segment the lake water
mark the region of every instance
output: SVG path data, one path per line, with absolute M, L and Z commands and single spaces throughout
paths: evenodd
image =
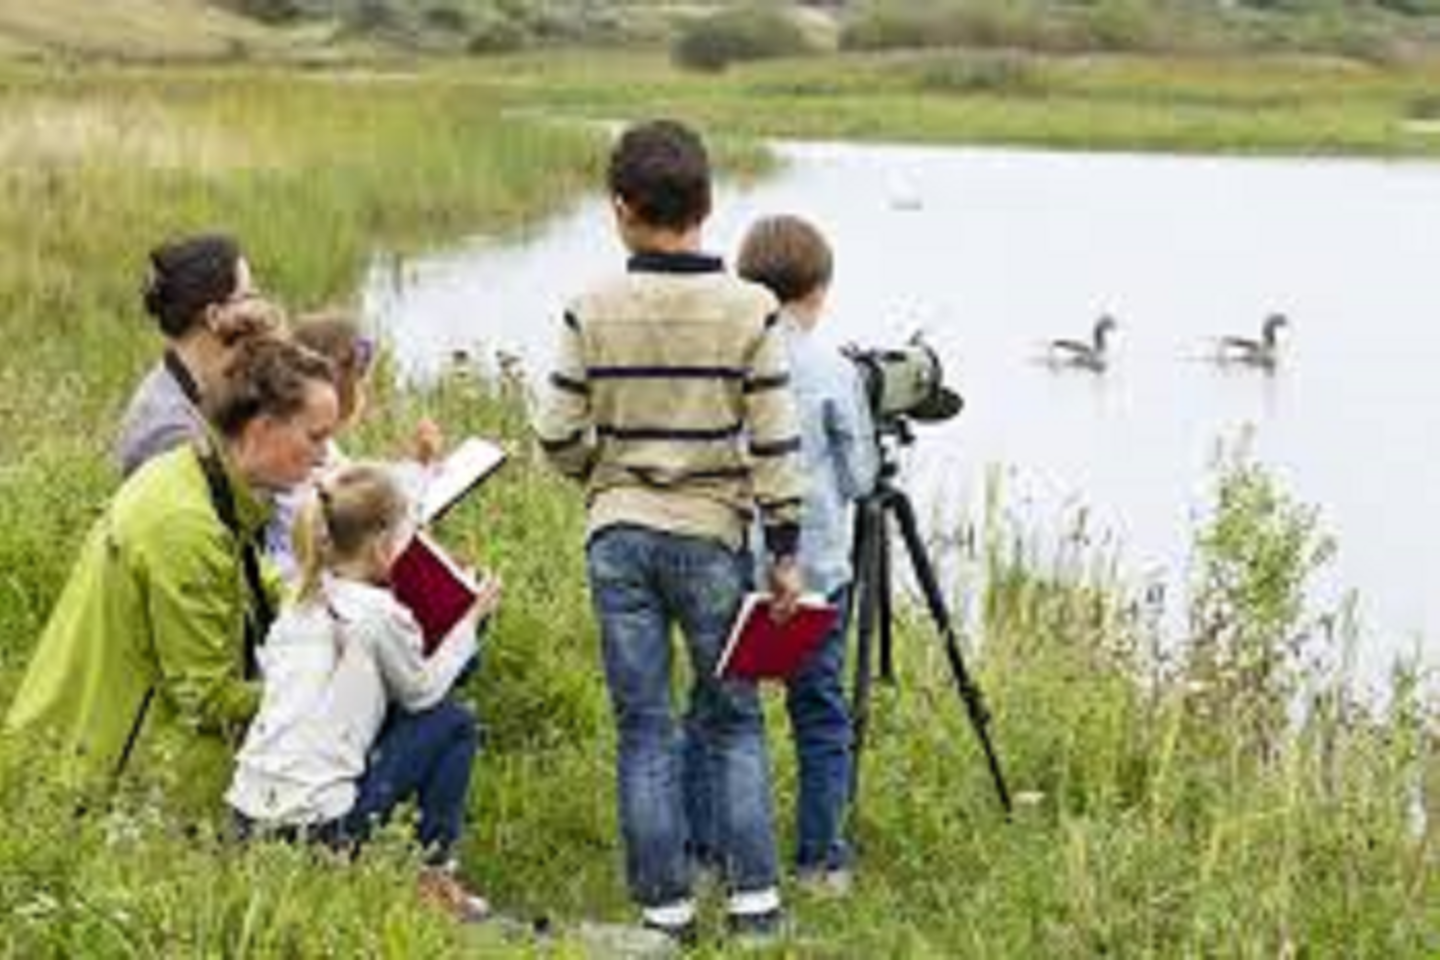
M 785 169 L 753 187 L 722 187 L 706 236 L 708 248 L 730 256 L 750 220 L 767 213 L 798 212 L 822 226 L 837 249 L 837 271 L 826 325 L 837 341 L 884 346 L 923 329 L 968 403 L 959 419 L 919 430 L 920 440 L 905 456 L 904 484 L 934 523 L 977 519 L 990 466 L 1003 467 L 1007 507 L 1040 530 L 1060 531 L 1082 506 L 1132 576 L 1183 592 L 1190 547 L 1211 488 L 1215 443 L 1253 427 L 1253 449 L 1297 499 L 1321 507 L 1322 525 L 1339 539 L 1340 552 L 1321 586 L 1323 604 L 1348 587 L 1360 591 L 1365 673 L 1378 677 L 1394 655 L 1420 651 L 1428 666 L 1440 665 L 1440 453 L 1433 447 L 1440 404 L 1440 165 L 1416 162 L 1191 158 L 890 146 L 785 144 Z M 565 297 L 624 262 L 599 197 L 523 235 L 373 270 L 365 291 L 367 313 L 393 338 L 405 369 L 422 376 L 442 368 L 456 348 L 484 356 L 503 348 L 542 369 Z M 1292 320 L 1275 373 L 1216 365 L 1210 358 L 1218 335 L 1255 333 L 1270 311 L 1284 311 Z M 1117 317 L 1110 368 L 1102 375 L 1039 363 L 1050 337 L 1084 337 L 1102 311 Z

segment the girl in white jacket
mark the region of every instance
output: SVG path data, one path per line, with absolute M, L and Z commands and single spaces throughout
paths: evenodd
M 391 473 L 381 465 L 348 465 L 320 484 L 298 518 L 296 538 L 302 576 L 296 602 L 276 620 L 259 655 L 264 685 L 261 707 L 240 751 L 228 798 L 243 837 L 254 833 L 314 839 L 341 848 L 359 843 L 403 801 L 415 796 L 420 810 L 419 837 L 429 865 L 421 889 L 463 919 L 480 919 L 489 910 L 483 900 L 466 892 L 454 876 L 453 851 L 461 832 L 478 735 L 474 715 L 445 695 L 477 651 L 477 627 L 498 605 L 499 581 L 485 577 L 475 608 L 428 658 L 423 654 L 421 628 L 387 588 L 389 566 L 412 534 L 409 504 Z

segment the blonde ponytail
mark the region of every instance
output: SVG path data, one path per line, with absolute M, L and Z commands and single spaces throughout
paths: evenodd
M 330 495 L 323 485 L 317 484 L 313 495 L 303 498 L 292 532 L 292 544 L 299 570 L 298 603 L 311 603 L 319 594 L 324 572 L 329 562 L 329 539 L 324 500 Z
M 298 598 L 299 603 L 312 602 L 319 596 L 325 571 L 338 564 L 357 558 L 380 537 L 395 534 L 410 513 L 405 495 L 387 468 L 374 463 L 356 463 L 345 467 L 316 486 L 314 496 L 306 498 L 298 514 L 293 532 L 293 545 L 300 571 Z

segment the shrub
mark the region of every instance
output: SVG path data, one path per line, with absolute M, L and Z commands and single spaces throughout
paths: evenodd
M 1417 16 L 1433 16 L 1440 15 L 1440 0 L 1377 0 L 1377 5 L 1385 9 L 1393 10 L 1402 14 Z
M 288 23 L 299 19 L 306 13 L 298 0 L 226 0 L 224 6 L 244 16 L 267 23 L 274 24 Z
M 842 31 L 840 43 L 844 49 L 867 50 L 969 46 L 999 46 L 1041 49 L 1068 49 L 1075 45 L 1071 29 L 1064 19 L 1034 8 L 1025 3 L 1007 3 L 1000 0 L 981 0 L 975 3 L 919 4 L 876 7 L 861 14 Z
M 401 15 L 384 0 L 362 0 L 355 7 L 350 18 L 351 26 L 362 32 L 380 32 L 398 27 L 401 23 Z
M 467 43 L 467 51 L 472 54 L 479 55 L 507 53 L 522 49 L 528 44 L 529 36 L 525 28 L 513 20 L 502 17 L 493 17 L 473 27 Z
M 1089 31 L 1095 45 L 1101 49 L 1122 51 L 1152 49 L 1155 43 L 1158 33 L 1154 14 L 1144 0 L 1101 0 L 1090 10 L 1087 20 Z
M 1335 549 L 1333 540 L 1319 528 L 1317 510 L 1294 502 L 1250 455 L 1244 440 L 1221 456 L 1215 513 L 1198 537 L 1198 562 L 1190 610 L 1190 644 L 1185 671 L 1197 691 L 1190 705 L 1204 721 L 1226 731 L 1227 739 L 1263 757 L 1271 754 L 1285 733 L 1288 708 L 1296 694 L 1318 633 L 1305 616 L 1305 589 L 1312 575 L 1329 561 Z
M 1043 93 L 1047 83 L 1033 56 L 1011 51 L 996 51 L 992 53 L 981 53 L 928 56 L 916 64 L 914 86 L 922 92 L 960 94 L 980 93 L 1025 94 Z
M 465 11 L 455 7 L 443 5 L 429 8 L 423 14 L 424 23 L 429 28 L 450 33 L 461 34 L 465 33 L 469 27 L 469 19 Z
M 807 52 L 808 46 L 802 30 L 787 14 L 771 7 L 753 6 L 724 11 L 695 21 L 681 32 L 672 48 L 672 57 L 680 66 L 701 70 L 723 70 L 730 62 L 798 55 Z

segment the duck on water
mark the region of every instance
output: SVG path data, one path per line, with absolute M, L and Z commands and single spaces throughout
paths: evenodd
M 1290 325 L 1287 317 L 1281 313 L 1271 313 L 1263 322 L 1259 339 L 1237 336 L 1225 336 L 1220 339 L 1217 346 L 1216 358 L 1220 363 L 1244 365 L 1273 369 L 1279 358 L 1279 332 Z
M 1076 367 L 1099 373 L 1106 368 L 1108 361 L 1108 339 L 1112 332 L 1118 328 L 1118 324 L 1112 316 L 1104 314 L 1094 324 L 1090 341 L 1061 338 L 1050 341 L 1047 354 L 1047 361 L 1054 366 Z

